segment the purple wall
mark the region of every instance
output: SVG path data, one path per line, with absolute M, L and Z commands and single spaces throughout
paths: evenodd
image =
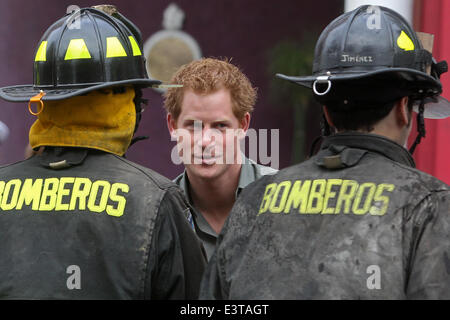
M 239 66 L 258 89 L 259 95 L 251 126 L 255 128 L 280 128 L 280 168 L 290 165 L 292 137 L 292 118 L 290 109 L 269 103 L 268 90 L 272 75 L 267 72 L 267 51 L 281 40 L 291 39 L 300 40 L 303 33 L 310 30 L 321 30 L 334 18 L 342 12 L 343 1 L 334 1 L 320 0 L 315 1 L 287 0 L 270 1 L 250 0 L 179 0 L 174 2 L 182 8 L 186 15 L 184 30 L 197 40 L 204 56 L 223 57 L 233 58 L 233 62 Z M 32 67 L 36 45 L 43 33 L 50 24 L 65 14 L 67 6 L 74 4 L 82 7 L 98 4 L 91 1 L 34 0 L 2 0 L 2 9 L 0 13 L 0 86 L 32 83 Z M 145 92 L 145 98 L 149 99 L 149 105 L 144 114 L 138 134 L 151 136 L 150 138 L 131 147 L 127 155 L 128 159 L 153 169 L 171 178 L 175 177 L 184 168 L 171 164 L 170 153 L 173 146 L 166 128 L 165 115 L 161 95 L 148 88 Z M 5 164 L 21 160 L 28 140 L 28 131 L 35 118 L 28 112 L 26 104 L 16 104 L 0 101 L 0 120 L 6 123 L 11 131 L 10 137 L 0 148 L 0 164 Z M 138 25 L 142 32 L 144 41 L 155 32 L 161 30 L 162 16 L 164 10 L 170 2 L 161 0 L 141 1 L 110 0 L 102 2 L 116 5 L 121 13 Z

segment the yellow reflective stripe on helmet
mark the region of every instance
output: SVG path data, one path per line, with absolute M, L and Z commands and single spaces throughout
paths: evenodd
M 401 33 L 397 39 L 397 43 L 398 47 L 406 51 L 411 51 L 415 49 L 414 43 L 413 42 L 407 34 L 403 31 L 401 31 Z
M 39 47 L 35 57 L 35 61 L 46 61 L 46 55 L 47 45 L 47 41 L 42 41 Z
M 122 45 L 117 37 L 107 37 L 107 47 L 106 58 L 118 57 L 122 57 L 127 56 L 126 52 Z
M 129 38 L 132 48 L 133 52 L 133 56 L 141 56 L 142 54 L 138 44 L 133 36 L 129 36 Z
M 91 56 L 84 40 L 82 39 L 72 39 L 69 44 L 66 52 L 65 59 L 65 60 L 82 59 L 87 59 L 91 58 Z

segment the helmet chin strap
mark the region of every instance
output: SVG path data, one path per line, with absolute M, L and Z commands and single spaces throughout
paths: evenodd
M 143 104 L 147 106 L 148 100 L 142 98 L 143 94 L 141 88 L 135 87 L 135 96 L 134 101 L 136 112 L 136 122 L 133 134 L 137 131 L 139 126 L 144 108 L 142 106 Z M 147 136 L 135 136 L 137 137 L 133 137 L 130 143 L 129 147 L 130 147 L 134 144 L 139 141 L 145 140 L 150 138 Z
M 424 111 L 424 107 L 425 101 L 426 100 L 422 99 L 419 106 L 417 117 L 417 129 L 418 133 L 416 138 L 413 144 L 409 150 L 410 154 L 413 154 L 417 146 L 420 142 L 422 138 L 424 138 L 426 134 L 425 128 Z
M 322 121 L 320 122 L 321 130 L 321 135 L 315 138 L 312 144 L 310 149 L 309 158 L 313 156 L 314 155 L 317 143 L 325 137 L 330 136 L 331 134 L 331 129 L 326 119 L 325 114 L 322 114 Z

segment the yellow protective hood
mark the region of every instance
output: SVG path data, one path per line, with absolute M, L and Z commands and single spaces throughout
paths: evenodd
M 37 119 L 32 126 L 29 133 L 30 147 L 50 146 L 84 147 L 98 149 L 121 156 L 125 153 L 131 141 L 134 131 L 136 119 L 136 114 L 134 102 L 135 90 L 131 87 L 127 87 L 124 93 L 114 93 L 111 89 L 92 92 L 86 95 L 73 97 L 68 99 L 57 101 L 44 101 L 43 110 L 38 114 Z

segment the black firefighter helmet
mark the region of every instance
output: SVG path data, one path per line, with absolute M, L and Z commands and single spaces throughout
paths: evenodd
M 133 85 L 139 87 L 147 87 L 159 85 L 161 82 L 148 77 L 145 67 L 145 59 L 142 54 L 142 47 L 140 33 L 136 26 L 117 12 L 111 14 L 92 8 L 83 8 L 61 18 L 47 29 L 38 44 L 35 55 L 33 74 L 34 85 L 25 85 L 5 87 L 0 89 L 0 97 L 6 100 L 14 102 L 28 102 L 34 96 L 45 93 L 40 100 L 61 100 L 111 86 Z
M 447 71 L 447 65 L 445 61 L 438 63 L 434 60 L 430 52 L 424 49 L 417 35 L 404 18 L 393 10 L 383 7 L 365 5 L 343 14 L 330 23 L 321 34 L 316 45 L 312 76 L 288 76 L 277 73 L 277 77 L 288 80 L 313 89 L 314 97 L 322 104 L 333 103 L 337 105 L 345 105 L 345 109 L 350 111 L 352 107 L 362 108 L 369 102 L 377 102 L 384 103 L 397 100 L 405 95 L 424 102 L 424 116 L 430 118 L 444 118 L 450 116 L 450 103 L 440 96 L 443 88 L 439 79 L 441 74 Z

